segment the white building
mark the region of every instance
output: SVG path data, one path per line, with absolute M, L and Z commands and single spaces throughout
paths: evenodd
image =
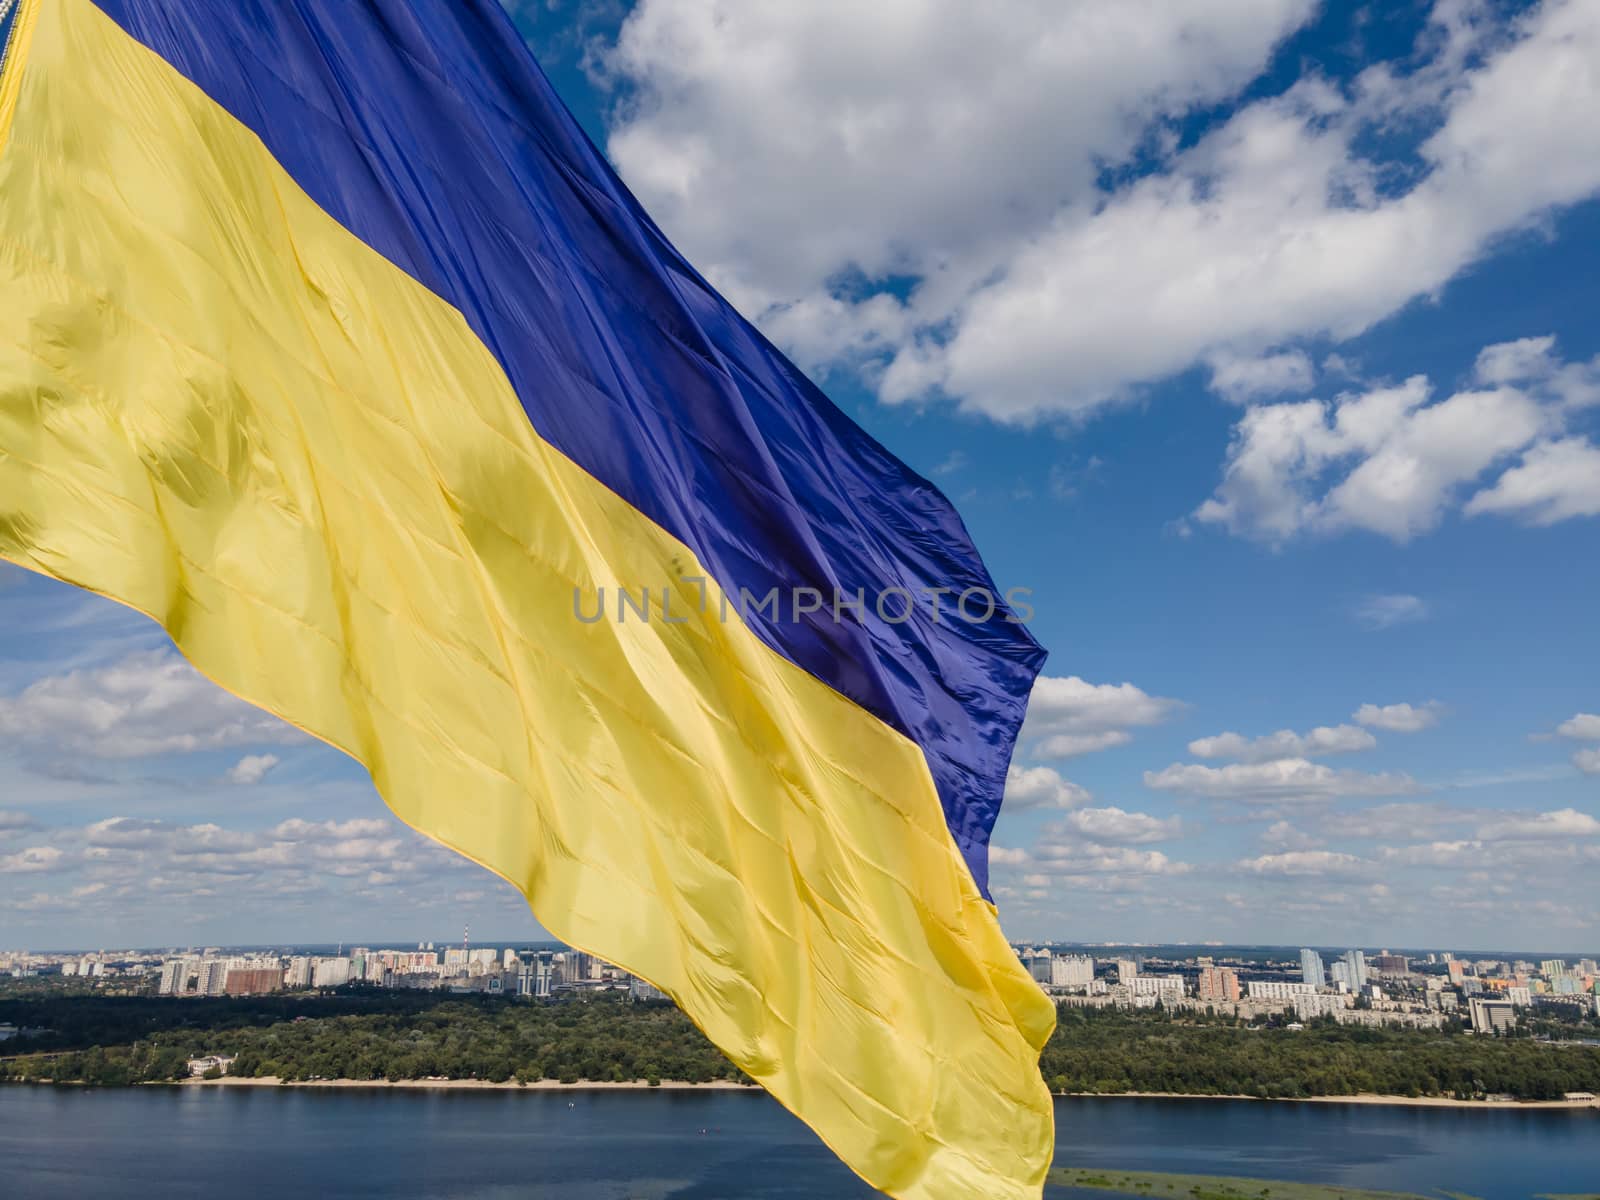
M 163 963 L 158 988 L 159 995 L 183 995 L 186 991 L 193 960 L 186 958 L 170 959 Z
M 351 961 L 346 958 L 324 958 L 315 960 L 312 973 L 312 987 L 340 987 L 350 982 L 351 974 Z
M 1095 963 L 1093 958 L 1087 955 L 1055 955 L 1051 960 L 1050 982 L 1053 987 L 1087 987 L 1093 983 L 1095 974 Z
M 1319 953 L 1313 949 L 1301 948 L 1301 964 L 1302 982 L 1309 984 L 1316 988 L 1320 988 L 1326 985 L 1326 978 L 1323 962 Z
M 1293 997 L 1294 1010 L 1298 1018 L 1304 1020 L 1327 1015 L 1341 1015 L 1349 1006 L 1349 996 L 1338 993 L 1311 993 L 1309 994 L 1298 994 Z
M 1154 997 L 1166 1005 L 1183 998 L 1185 993 L 1183 977 L 1178 974 L 1158 975 L 1142 975 L 1134 977 L 1130 985 L 1134 997 Z
M 1297 996 L 1315 995 L 1317 991 L 1315 986 L 1304 982 L 1251 980 L 1247 982 L 1247 996 L 1253 1000 L 1292 1001 Z
M 1516 1026 L 1517 1020 L 1513 1006 L 1506 1001 L 1490 1000 L 1474 996 L 1469 1002 L 1471 1025 L 1475 1032 L 1484 1033 L 1497 1033 L 1509 1030 Z

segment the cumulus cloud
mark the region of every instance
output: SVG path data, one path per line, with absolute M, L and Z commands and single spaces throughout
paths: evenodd
M 255 744 L 296 742 L 302 736 L 285 724 L 218 689 L 168 650 L 131 654 L 113 665 L 67 672 L 37 680 L 15 697 L 0 697 L 0 733 L 21 742 L 72 754 L 103 758 L 136 758 L 167 753 L 186 753 Z
M 49 872 L 61 869 L 65 866 L 63 851 L 57 847 L 45 845 L 31 847 L 0 857 L 0 874 L 28 874 Z
M 1473 496 L 1464 509 L 1469 517 L 1488 513 L 1515 516 L 1532 525 L 1549 525 L 1567 519 L 1600 515 L 1600 448 L 1587 438 L 1571 437 L 1540 442 L 1528 449 L 1517 466 L 1504 472 L 1494 485 Z
M 260 783 L 281 761 L 275 754 L 246 755 L 225 773 L 229 782 L 247 787 Z
M 1161 818 L 1138 812 L 1128 812 L 1116 807 L 1080 809 L 1062 819 L 1061 826 L 1084 837 L 1091 842 L 1118 845 L 1140 844 L 1167 841 L 1182 835 L 1182 823 L 1179 817 Z
M 1063 678 L 1045 676 L 1036 680 L 1021 737 L 1032 755 L 1056 760 L 1122 745 L 1132 740 L 1131 728 L 1156 725 L 1171 717 L 1181 706 L 1178 701 L 1151 695 L 1133 684 L 1092 684 L 1076 676 Z
M 30 895 L 0 888 L 0 910 L 117 921 L 140 919 L 156 930 L 219 913 L 301 908 L 313 901 L 336 912 L 353 903 L 382 905 L 404 895 L 407 905 L 428 906 L 463 884 L 474 884 L 483 878 L 481 869 L 387 817 L 313 820 L 293 818 L 262 828 L 226 827 L 213 822 L 187 823 L 121 816 L 77 826 L 36 827 L 21 835 L 41 842 L 0 857 L 0 876 L 66 877 L 73 887 Z
M 1296 827 L 1287 821 L 1279 820 L 1270 825 L 1261 835 L 1262 844 L 1279 851 L 1315 849 L 1322 844 L 1320 839 Z
M 1477 833 L 1477 838 L 1484 841 L 1507 840 L 1540 840 L 1600 836 L 1600 820 L 1571 808 L 1542 813 L 1508 815 L 1483 826 Z
M 1244 404 L 1260 400 L 1265 397 L 1310 391 L 1314 383 L 1315 371 L 1308 356 L 1301 350 L 1258 356 L 1243 356 L 1222 352 L 1210 355 L 1209 364 L 1211 369 L 1210 388 L 1231 403 Z
M 1176 132 L 1186 113 L 1228 100 L 1259 74 L 1279 41 L 1314 13 L 1308 0 L 1077 3 L 1001 0 L 978 9 L 938 0 L 878 4 L 745 5 L 719 0 L 643 0 L 627 19 L 607 67 L 633 87 L 608 146 L 622 172 L 680 246 L 761 323 L 812 365 L 864 361 L 881 366 L 880 393 L 889 402 L 940 393 L 1004 421 L 1086 412 L 1199 362 L 1257 364 L 1219 373 L 1219 388 L 1243 397 L 1304 382 L 1292 341 L 1308 336 L 1350 337 L 1440 286 L 1484 253 L 1500 235 L 1600 190 L 1600 129 L 1569 116 L 1600 107 L 1600 16 L 1588 2 L 1549 0 L 1505 25 L 1456 3 L 1437 4 L 1429 30 L 1404 62 L 1376 64 L 1345 85 L 1308 74 L 1284 92 L 1248 102 L 1191 146 Z M 1486 377 L 1530 370 L 1510 350 L 1485 361 Z M 1397 129 L 1432 131 L 1391 159 Z
M 1374 774 L 1348 770 L 1338 770 L 1300 758 L 1290 758 L 1258 763 L 1233 763 L 1219 768 L 1196 764 L 1174 764 L 1159 772 L 1145 772 L 1144 783 L 1153 789 L 1185 793 L 1217 799 L 1230 799 L 1253 803 L 1326 800 L 1350 796 L 1378 797 L 1411 794 L 1424 790 L 1411 776 L 1397 773 Z
M 1361 706 L 1352 717 L 1360 724 L 1396 733 L 1415 733 L 1431 728 L 1436 725 L 1443 714 L 1443 707 L 1438 701 L 1431 701 L 1419 706 L 1403 703 L 1380 706 L 1368 703 Z
M 1567 431 L 1574 413 L 1600 394 L 1600 358 L 1588 363 L 1563 363 L 1555 354 L 1553 337 L 1490 345 L 1480 353 L 1472 385 L 1440 399 L 1426 376 L 1340 395 L 1330 402 L 1311 400 L 1254 406 L 1237 422 L 1219 487 L 1194 513 L 1195 520 L 1253 539 L 1279 544 L 1299 535 L 1365 530 L 1403 543 L 1435 528 L 1449 513 L 1500 514 L 1538 525 L 1600 513 L 1600 448 Z M 1357 619 L 1378 628 L 1426 616 L 1426 607 L 1414 596 L 1377 596 L 1357 608 Z
M 1314 11 L 1310 0 L 1172 3 L 1147 0 L 1107 8 L 1048 0 L 999 0 L 980 9 L 940 0 L 864 5 L 828 0 L 802 5 L 748 5 L 716 0 L 642 0 L 627 19 L 606 65 L 635 90 L 608 142 L 609 155 L 670 235 L 724 290 L 811 365 L 867 354 L 902 355 L 891 376 L 916 377 L 916 335 L 957 311 L 965 299 L 1068 207 L 1095 197 L 1102 163 L 1123 161 L 1148 144 L 1151 122 L 1227 98 L 1260 71 L 1273 45 Z M 878 281 L 891 274 L 918 279 L 917 300 L 906 305 Z
M 1052 876 L 1101 877 L 1109 881 L 1123 881 L 1130 877 L 1178 875 L 1188 874 L 1192 868 L 1190 864 L 1174 860 L 1162 851 L 1137 849 L 1129 846 L 1110 846 L 1056 835 L 1043 838 L 1028 854 L 1028 865 L 1039 874 Z
M 1236 864 L 1238 870 L 1261 876 L 1303 877 L 1310 876 L 1345 876 L 1364 873 L 1370 865 L 1355 855 L 1327 850 L 1290 850 L 1243 860 Z
M 1251 739 L 1232 732 L 1194 740 L 1187 745 L 1190 753 L 1204 759 L 1232 759 L 1251 763 L 1286 758 L 1308 758 L 1369 750 L 1376 747 L 1377 739 L 1367 730 L 1354 726 L 1342 724 L 1334 727 L 1317 727 L 1304 734 L 1286 730 Z
M 1004 800 L 1004 811 L 1011 813 L 1042 809 L 1070 809 L 1086 803 L 1092 798 L 1088 790 L 1063 778 L 1057 770 L 1042 766 L 1013 766 L 1008 771 Z
M 1579 713 L 1559 725 L 1556 731 L 1558 735 L 1570 739 L 1586 741 L 1600 741 L 1600 714 Z

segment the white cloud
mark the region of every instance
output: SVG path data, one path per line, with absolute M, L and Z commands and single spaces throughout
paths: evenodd
M 26 848 L 10 855 L 0 856 L 0 874 L 26 874 L 50 872 L 63 867 L 63 851 L 53 846 L 35 846 Z
M 1311 0 L 1133 0 L 1109 7 L 1072 0 L 997 0 L 980 8 L 944 0 L 903 0 L 865 5 L 836 0 L 790 5 L 704 0 L 643 0 L 628 17 L 606 65 L 637 90 L 609 139 L 608 152 L 655 217 L 701 269 L 810 362 L 910 343 L 911 333 L 955 312 L 967 295 L 1067 208 L 1090 201 L 1103 164 L 1123 161 L 1148 143 L 1152 121 L 1227 98 L 1259 72 L 1274 44 L 1313 12 Z M 850 273 L 868 282 L 892 273 L 920 279 L 919 299 L 907 308 L 878 287 L 830 291 L 830 282 Z M 913 374 L 908 355 L 895 374 Z
M 1301 800 L 1325 800 L 1347 796 L 1386 796 L 1412 794 L 1423 790 L 1409 775 L 1391 773 L 1373 774 L 1332 768 L 1297 757 L 1258 763 L 1234 763 L 1218 768 L 1195 764 L 1174 764 L 1159 772 L 1145 772 L 1145 785 L 1158 790 L 1182 792 L 1218 799 L 1233 799 L 1254 803 Z
M 1065 678 L 1044 676 L 1036 680 L 1021 736 L 1032 754 L 1046 758 L 1066 758 L 1123 744 L 1131 740 L 1129 728 L 1160 724 L 1181 707 L 1178 701 L 1150 695 L 1131 683 L 1095 685 L 1075 676 Z
M 1600 357 L 1585 363 L 1563 363 L 1555 351 L 1555 337 L 1547 335 L 1521 339 L 1488 347 L 1481 351 L 1475 365 L 1475 375 L 1479 382 L 1489 386 L 1535 384 L 1573 409 L 1600 403 Z
M 72 754 L 106 758 L 134 758 L 166 753 L 184 753 L 262 743 L 290 743 L 302 736 L 278 720 L 221 691 L 171 652 L 157 651 L 130 655 L 112 665 L 41 678 L 13 697 L 0 699 L 0 735 Z
M 1333 727 L 1317 727 L 1302 735 L 1288 729 L 1252 739 L 1230 732 L 1191 741 L 1187 747 L 1192 754 L 1205 759 L 1233 759 L 1248 762 L 1262 762 L 1275 759 L 1315 757 L 1368 750 L 1376 747 L 1377 740 L 1369 731 L 1344 724 Z
M 1308 77 L 1284 95 L 1250 104 L 1195 146 L 1099 206 L 1067 207 L 1010 257 L 996 279 L 967 300 L 954 335 L 942 346 L 927 339 L 918 347 L 919 372 L 976 409 L 1015 420 L 1046 411 L 1082 411 L 1182 369 L 1218 346 L 1268 348 L 1307 334 L 1353 337 L 1417 296 L 1431 293 L 1483 253 L 1496 236 L 1600 189 L 1600 130 L 1565 118 L 1600 105 L 1600 16 L 1591 4 L 1551 0 L 1519 23 L 1520 40 L 1498 53 L 1480 42 L 1484 64 L 1464 70 L 1465 55 L 1445 54 L 1412 75 L 1370 70 L 1348 94 Z M 1376 125 L 1443 114 L 1443 124 L 1420 146 L 1414 185 L 1395 195 L 1389 164 L 1363 159 L 1356 145 Z
M 1401 385 L 1343 397 L 1330 406 L 1317 400 L 1253 408 L 1240 420 L 1218 492 L 1195 512 L 1196 519 L 1247 537 L 1280 542 L 1298 534 L 1362 529 L 1403 543 L 1434 528 L 1449 509 L 1460 502 L 1463 488 L 1553 427 L 1554 416 L 1532 395 L 1514 388 L 1461 392 L 1431 404 L 1428 380 L 1418 376 Z
M 1573 763 L 1578 769 L 1586 774 L 1595 775 L 1600 775 L 1600 748 L 1578 750 L 1573 756 Z
M 270 754 L 244 756 L 225 773 L 228 781 L 241 786 L 250 786 L 260 783 L 281 761 L 277 756 Z
M 1570 739 L 1600 741 L 1600 714 L 1579 713 L 1558 726 L 1556 731 L 1558 735 Z
M 1004 800 L 1004 810 L 1009 813 L 1043 809 L 1068 809 L 1087 803 L 1091 798 L 1090 792 L 1080 786 L 1065 779 L 1054 769 L 1042 766 L 1025 767 L 1013 765 L 1008 771 Z
M 1366 628 L 1375 631 L 1390 628 L 1397 625 L 1425 620 L 1429 614 L 1428 604 L 1418 596 L 1407 594 L 1376 594 L 1364 598 L 1354 609 L 1355 620 Z
M 1444 711 L 1443 705 L 1435 700 L 1419 706 L 1403 703 L 1380 706 L 1368 703 L 1361 706 L 1352 717 L 1360 724 L 1396 733 L 1415 733 L 1431 728 L 1437 724 Z
M 1128 812 L 1116 807 L 1080 809 L 1064 818 L 1060 825 L 1095 843 L 1119 845 L 1141 844 L 1171 840 L 1181 835 L 1182 827 L 1180 817 L 1159 818 L 1144 813 Z
M 1208 359 L 1211 370 L 1210 388 L 1231 403 L 1246 404 L 1271 396 L 1311 391 L 1316 373 L 1308 356 L 1302 350 L 1257 356 L 1243 356 L 1222 352 L 1213 353 Z
M 1261 838 L 1263 844 L 1275 850 L 1307 850 L 1319 847 L 1322 843 L 1320 839 L 1297 828 L 1287 821 L 1280 820 L 1275 822 L 1262 833 Z
M 1493 486 L 1474 495 L 1464 509 L 1467 515 L 1496 514 L 1517 516 L 1531 525 L 1549 525 L 1567 519 L 1600 515 L 1600 448 L 1586 438 L 1572 437 L 1538 443 L 1526 451 L 1519 465 L 1504 472 Z
M 1507 840 L 1540 840 L 1600 836 L 1600 820 L 1571 808 L 1544 813 L 1507 815 L 1478 829 L 1477 838 L 1484 841 Z
M 1190 864 L 1176 861 L 1161 851 L 1109 846 L 1075 839 L 1065 840 L 1058 834 L 1044 839 L 1029 852 L 1029 865 L 1039 873 L 1059 876 L 1104 877 L 1119 880 L 1124 877 L 1178 875 L 1188 874 L 1192 868 Z
M 807 367 L 864 367 L 887 403 L 943 394 L 1004 422 L 1085 413 L 1198 363 L 1210 364 L 1217 390 L 1238 401 L 1308 387 L 1312 371 L 1298 338 L 1350 338 L 1442 285 L 1492 248 L 1498 237 L 1600 190 L 1600 131 L 1570 116 L 1600 107 L 1600 18 L 1585 0 L 1549 0 L 1510 24 L 1444 0 L 1412 53 L 1339 84 L 1310 71 L 1285 92 L 1248 102 L 1191 146 L 1179 134 L 1186 115 L 1231 100 L 1262 71 L 1282 39 L 1314 15 L 1311 0 L 997 0 L 979 7 L 943 0 L 742 4 L 726 0 L 642 0 L 628 17 L 604 65 L 631 88 L 607 143 L 613 162 L 689 259 Z M 1529 374 L 1540 360 L 1538 344 L 1485 360 L 1484 376 Z M 1408 130 L 1429 131 L 1419 145 L 1388 151 Z
M 1241 860 L 1237 865 L 1237 869 L 1264 876 L 1302 877 L 1313 876 L 1345 876 L 1364 873 L 1370 865 L 1356 856 L 1341 852 L 1322 850 L 1292 850 Z

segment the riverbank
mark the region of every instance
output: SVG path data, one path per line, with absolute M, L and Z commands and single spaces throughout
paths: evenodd
M 1271 1179 L 1089 1168 L 1052 1168 L 1047 1182 L 1055 1186 L 1137 1196 L 1189 1200 L 1198 1196 L 1202 1200 L 1380 1200 L 1424 1200 L 1424 1196 L 1411 1192 L 1376 1191 L 1334 1185 Z M 1447 1193 L 1461 1200 L 1476 1200 L 1461 1193 Z
M 1446 1097 L 1414 1097 L 1391 1095 L 1365 1094 L 1295 1098 L 1285 1097 L 1266 1098 L 1240 1094 L 1126 1092 L 1122 1093 L 1063 1093 L 1070 1096 L 1100 1099 L 1134 1098 L 1192 1100 L 1231 1100 L 1299 1104 L 1328 1104 L 1479 1109 L 1600 1109 L 1600 1100 L 1555 1100 L 1545 1101 L 1506 1099 L 1462 1100 Z
M 471 1090 L 552 1091 L 580 1092 L 585 1091 L 760 1091 L 753 1086 L 725 1080 L 698 1083 L 664 1080 L 657 1084 L 641 1081 L 580 1081 L 568 1084 L 553 1080 L 543 1080 L 526 1083 L 510 1080 L 502 1082 L 468 1079 L 355 1080 L 349 1079 L 286 1081 L 274 1076 L 250 1077 L 223 1076 L 215 1079 L 190 1078 L 176 1085 L 184 1087 L 275 1087 L 353 1089 L 391 1089 L 410 1090 L 425 1089 Z
M 724 1080 L 701 1083 L 662 1080 L 657 1086 L 644 1081 L 580 1081 L 570 1084 L 548 1079 L 524 1084 L 513 1080 L 501 1082 L 468 1079 L 342 1080 L 285 1081 L 273 1076 L 255 1077 L 224 1076 L 216 1079 L 191 1078 L 178 1086 L 358 1088 L 544 1091 L 757 1091 L 750 1085 Z M 1241 1095 L 1139 1092 L 1135 1093 L 1071 1093 L 1067 1095 L 1113 1100 L 1127 1098 L 1196 1100 L 1243 1100 L 1273 1103 L 1364 1105 L 1472 1109 L 1600 1109 L 1600 1100 L 1521 1101 L 1517 1100 L 1458 1100 L 1453 1098 L 1362 1095 L 1270 1099 Z

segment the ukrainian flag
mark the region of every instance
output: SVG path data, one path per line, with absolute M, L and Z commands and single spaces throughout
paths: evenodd
M 400 818 L 517 885 L 550 932 L 652 981 L 871 1184 L 900 1198 L 1038 1197 L 1053 1141 L 1051 1107 L 1036 1064 L 1054 1013 L 1007 945 L 986 894 L 986 851 L 1017 726 L 1044 653 L 1004 607 L 956 618 L 947 601 L 994 586 L 950 503 L 849 421 L 679 256 L 585 138 L 493 0 L 0 0 L 10 11 L 0 114 L 0 556 L 150 613 L 211 679 L 358 758 Z M 950 589 L 939 614 L 921 589 Z

